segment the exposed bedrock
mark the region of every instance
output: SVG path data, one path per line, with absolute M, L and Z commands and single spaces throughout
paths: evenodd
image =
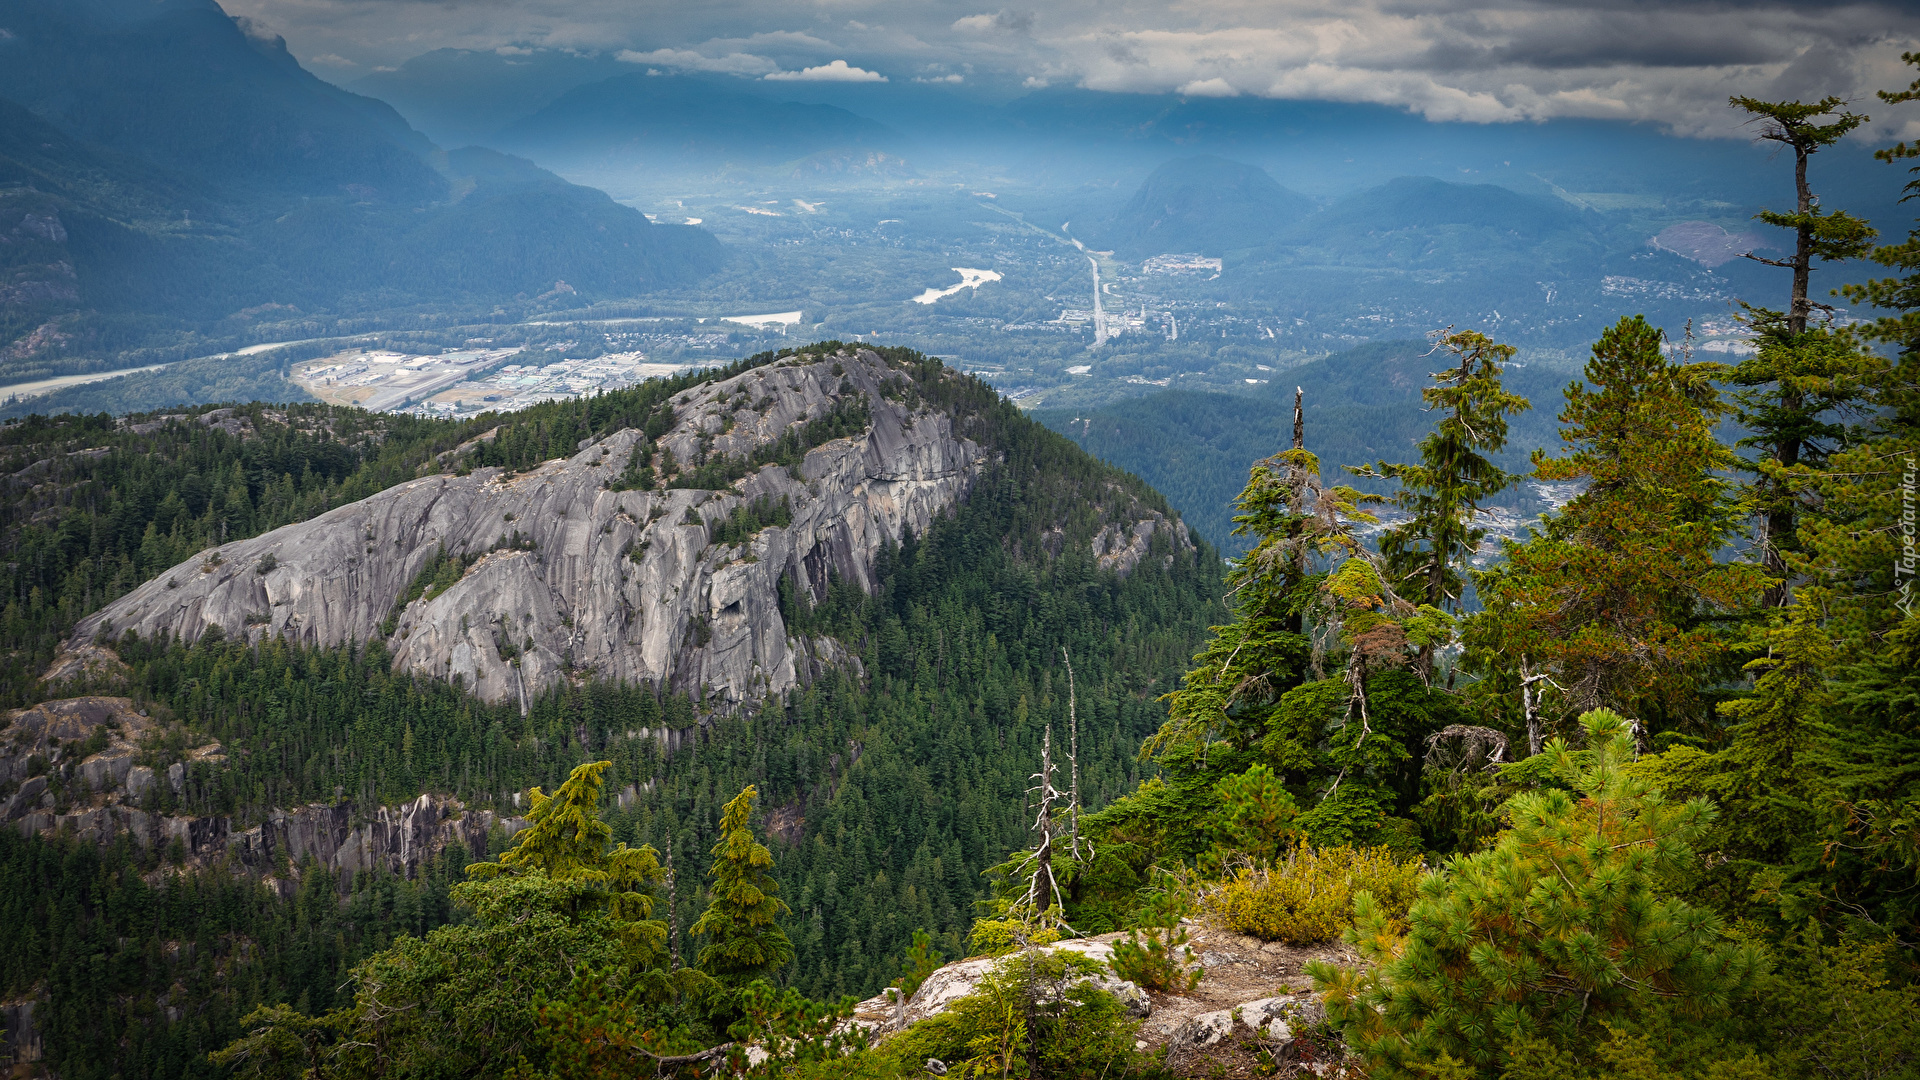
M 161 575 L 79 624 L 72 646 L 126 633 L 194 640 L 215 625 L 226 634 L 327 646 L 376 638 L 394 606 L 439 551 L 482 556 L 445 593 L 416 600 L 399 613 L 388 641 L 397 671 L 461 681 L 488 701 L 526 701 L 570 670 L 711 691 L 735 702 L 791 689 L 837 652 L 830 643 L 792 639 L 779 610 L 779 578 L 790 574 L 794 587 L 822 597 L 831 573 L 870 589 L 875 556 L 911 528 L 917 535 L 964 495 L 985 462 L 981 447 L 955 434 L 950 416 L 889 399 L 884 383 L 899 379 L 874 352 L 811 361 L 785 361 L 684 391 L 674 399 L 675 427 L 657 442 L 683 464 L 718 455 L 742 459 L 796 425 L 825 416 L 848 394 L 865 395 L 872 417 L 867 431 L 811 448 L 798 470 L 767 464 L 726 490 L 614 491 L 641 433 L 626 429 L 516 476 L 491 468 L 414 480 L 299 524 L 206 552 Z M 789 501 L 791 525 L 765 528 L 739 544 L 713 544 L 713 524 L 736 507 L 762 496 Z M 1139 543 L 1132 533 L 1101 538 L 1108 559 Z
M 252 827 L 238 828 L 230 817 L 167 812 L 161 794 L 185 795 L 188 765 L 223 766 L 227 759 L 221 744 L 202 738 L 199 745 L 168 756 L 158 749 L 161 726 L 127 698 L 92 696 L 51 701 L 6 713 L 0 731 L 0 823 L 27 835 L 63 835 L 104 844 L 125 833 L 143 846 L 168 848 L 193 865 L 221 863 L 273 877 L 283 892 L 290 892 L 294 880 L 276 875 L 312 863 L 339 873 L 342 883 L 369 869 L 413 878 L 433 858 L 456 841 L 478 856 L 486 852 L 490 832 L 498 828 L 508 836 L 526 826 L 524 819 L 468 808 L 452 798 L 428 793 L 400 806 L 361 807 L 351 802 L 316 803 L 275 810 Z

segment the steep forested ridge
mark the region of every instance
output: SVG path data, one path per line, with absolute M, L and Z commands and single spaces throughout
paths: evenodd
M 366 806 L 435 791 L 508 811 L 529 785 L 557 785 L 580 761 L 610 759 L 609 791 L 631 793 L 602 811 L 617 839 L 673 852 L 682 939 L 707 899 L 700 887 L 723 805 L 748 782 L 760 789 L 796 955 L 782 977 L 811 995 L 869 994 L 894 976 L 916 930 L 931 931 L 948 954 L 960 952 L 989 868 L 1022 841 L 1024 792 L 1046 725 L 1065 738 L 1064 648 L 1076 675 L 1083 786 L 1093 806 L 1132 790 L 1142 776 L 1135 754 L 1201 634 L 1220 617 L 1217 558 L 1162 536 L 1129 575 L 1099 568 L 1088 545 L 1119 499 L 1165 509 L 1157 494 L 1028 420 L 983 385 L 906 351 L 885 351 L 918 395 L 970 421 L 967 431 L 995 454 L 963 506 L 883 556 L 874 594 L 837 583 L 817 607 L 789 591 L 782 599 L 790 627 L 842 641 L 860 660 L 787 699 L 732 715 L 652 687 L 593 682 L 563 686 L 521 710 L 483 704 L 449 686 L 393 677 L 379 643 L 322 650 L 224 640 L 117 642 L 129 671 L 112 685 L 199 737 L 219 738 L 230 759 L 189 764 L 180 793 L 157 789 L 154 811 L 256 820 L 274 808 L 344 797 Z M 243 411 L 245 434 L 178 420 L 147 435 L 99 417 L 12 424 L 22 458 L 59 439 L 116 446 L 43 494 L 71 526 L 17 525 L 13 542 L 45 555 L 61 594 L 32 608 L 34 583 L 19 590 L 40 621 L 22 626 L 22 643 L 50 656 L 60 625 L 172 563 L 121 537 L 169 538 L 180 549 L 295 519 L 422 470 L 486 464 L 525 468 L 571 450 L 580 437 L 645 424 L 661 400 L 689 382 L 772 360 L 771 354 L 724 371 L 459 426 L 312 408 Z M 265 942 L 218 955 L 233 976 L 190 983 L 191 1008 L 177 1022 L 139 1012 L 81 1025 L 109 994 L 143 995 L 127 972 L 153 936 L 119 930 L 111 883 L 141 869 L 170 889 L 166 852 L 119 848 L 120 877 L 38 838 L 9 849 L 21 872 L 49 879 L 83 933 L 43 942 L 8 976 L 7 993 L 28 993 L 47 970 L 98 954 L 101 980 L 57 985 L 46 1049 L 65 1075 L 110 1075 L 159 1050 L 109 1050 L 125 1023 L 130 1047 L 218 1047 L 238 1034 L 232 1022 L 253 1003 L 307 999 L 316 1012 L 330 1005 L 288 966 L 312 919 L 241 878 L 220 885 L 247 911 L 226 940 Z M 424 899 L 347 909 L 356 922 L 328 955 L 346 963 L 398 932 L 445 919 L 444 894 L 397 883 L 378 887 Z M 151 479 L 114 468 L 123 458 L 173 470 L 174 487 L 208 473 L 238 478 L 185 509 L 139 496 Z M 442 463 L 435 457 L 498 425 L 498 436 Z M 154 752 L 160 766 L 183 759 L 186 737 Z M 640 728 L 683 732 L 677 754 Z M 30 695 L 33 668 L 21 657 L 16 701 Z M 319 888 L 300 874 L 297 896 Z

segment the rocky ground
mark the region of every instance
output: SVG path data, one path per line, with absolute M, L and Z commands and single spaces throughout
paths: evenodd
M 1117 978 L 1103 977 L 1095 981 L 1143 1017 L 1138 1048 L 1162 1061 L 1177 1076 L 1199 1078 L 1345 1076 L 1339 1044 L 1325 1027 L 1324 1014 L 1304 969 L 1309 960 L 1321 959 L 1344 964 L 1357 963 L 1359 958 L 1340 944 L 1300 947 L 1245 937 L 1203 919 L 1187 923 L 1188 944 L 1203 973 L 1196 987 L 1176 994 L 1148 991 Z M 947 965 L 929 977 L 904 1005 L 884 994 L 859 1004 L 852 1021 L 884 1036 L 938 1013 L 971 990 L 996 961 L 977 957 Z M 1103 963 L 1112 961 L 1112 942 L 1127 935 L 1115 933 L 1060 943 L 1053 948 L 1075 950 Z

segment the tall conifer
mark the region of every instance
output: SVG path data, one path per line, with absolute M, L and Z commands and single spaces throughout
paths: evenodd
M 719 841 L 712 850 L 715 861 L 709 873 L 712 883 L 708 908 L 691 929 L 709 940 L 699 953 L 699 968 L 724 984 L 735 987 L 772 974 L 793 959 L 793 947 L 777 920 L 790 909 L 774 895 L 778 889 L 769 872 L 774 862 L 768 848 L 755 840 L 750 821 L 757 789 L 750 784 L 724 808 Z
M 1765 593 L 1765 606 L 1779 607 L 1791 597 L 1790 573 L 1785 552 L 1796 546 L 1795 523 L 1800 506 L 1783 471 L 1805 464 L 1817 469 L 1845 437 L 1844 413 L 1862 407 L 1862 369 L 1867 362 L 1852 336 L 1809 324 L 1814 308 L 1832 309 L 1810 298 L 1810 277 L 1816 263 L 1855 259 L 1867 253 L 1875 233 L 1866 222 L 1844 211 L 1823 209 L 1807 175 L 1810 159 L 1868 121 L 1868 116 L 1847 111 L 1843 100 L 1831 96 L 1816 102 L 1770 102 L 1735 96 L 1731 105 L 1746 111 L 1759 126 L 1759 138 L 1780 144 L 1794 151 L 1795 211 L 1762 211 L 1757 217 L 1764 223 L 1793 231 L 1794 253 L 1782 260 L 1746 253 L 1743 257 L 1793 272 L 1786 312 L 1748 305 L 1746 319 L 1757 335 L 1758 352 L 1736 365 L 1730 376 L 1738 419 L 1750 434 L 1739 443 L 1760 455 L 1745 468 L 1755 476 L 1745 495 L 1757 527 L 1756 545 L 1762 564 L 1776 580 Z
M 1420 464 L 1386 464 L 1351 469 L 1358 475 L 1396 480 L 1400 490 L 1389 501 L 1410 515 L 1407 521 L 1384 532 L 1379 541 L 1387 575 L 1402 598 L 1439 609 L 1457 608 L 1464 584 L 1459 568 L 1469 563 L 1487 532 L 1475 522 L 1485 500 L 1516 484 L 1520 478 L 1498 467 L 1486 456 L 1505 448 L 1509 415 L 1531 408 L 1527 399 L 1503 390 L 1500 366 L 1511 359 L 1514 347 L 1497 343 L 1477 331 L 1460 331 L 1443 336 L 1439 343 L 1456 357 L 1458 364 L 1433 375 L 1434 386 L 1421 391 L 1429 410 L 1443 410 L 1435 429 L 1419 443 Z M 1431 667 L 1432 646 L 1422 647 L 1419 659 L 1423 669 Z
M 1734 526 L 1733 509 L 1721 473 L 1731 465 L 1731 452 L 1714 439 L 1714 427 L 1725 411 L 1712 382 L 1715 366 L 1677 363 L 1664 356 L 1661 332 L 1636 315 L 1609 328 L 1595 345 L 1582 382 L 1570 384 L 1560 419 L 1568 456 L 1554 460 L 1536 451 L 1535 474 L 1544 480 L 1581 481 L 1585 488 L 1528 540 L 1505 544 L 1506 562 L 1474 579 L 1486 608 L 1467 628 L 1470 661 L 1489 671 L 1524 665 L 1549 674 L 1574 710 L 1613 706 L 1635 717 L 1695 717 L 1699 684 L 1727 657 L 1727 645 L 1701 617 L 1750 602 L 1763 578 L 1756 567 L 1719 563 L 1715 557 Z

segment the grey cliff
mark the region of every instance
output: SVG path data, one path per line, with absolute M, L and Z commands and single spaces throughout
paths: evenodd
M 195 641 L 210 627 L 255 640 L 276 636 L 318 647 L 372 640 L 418 573 L 441 551 L 481 556 L 450 589 L 400 610 L 389 643 L 396 671 L 460 681 L 486 700 L 527 702 L 570 672 L 712 692 L 730 701 L 755 699 L 799 686 L 827 664 L 849 662 L 834 643 L 793 638 L 779 613 L 778 579 L 821 598 L 831 573 L 870 590 L 875 557 L 909 529 L 918 534 L 963 497 L 987 460 L 980 446 L 955 434 L 951 416 L 908 406 L 884 392 L 895 375 L 878 355 L 864 351 L 816 360 L 790 359 L 686 390 L 673 399 L 675 426 L 657 442 L 683 464 L 706 452 L 741 459 L 794 426 L 826 415 L 847 395 L 865 395 L 871 418 L 866 431 L 812 448 L 798 470 L 769 464 L 737 481 L 730 490 L 613 491 L 642 434 L 626 429 L 515 476 L 492 468 L 420 478 L 306 521 L 208 551 L 148 582 L 79 624 L 71 648 L 127 632 Z M 736 544 L 713 544 L 711 523 L 761 495 L 789 501 L 793 520 Z M 1101 538 L 1103 562 L 1141 543 L 1131 534 Z

